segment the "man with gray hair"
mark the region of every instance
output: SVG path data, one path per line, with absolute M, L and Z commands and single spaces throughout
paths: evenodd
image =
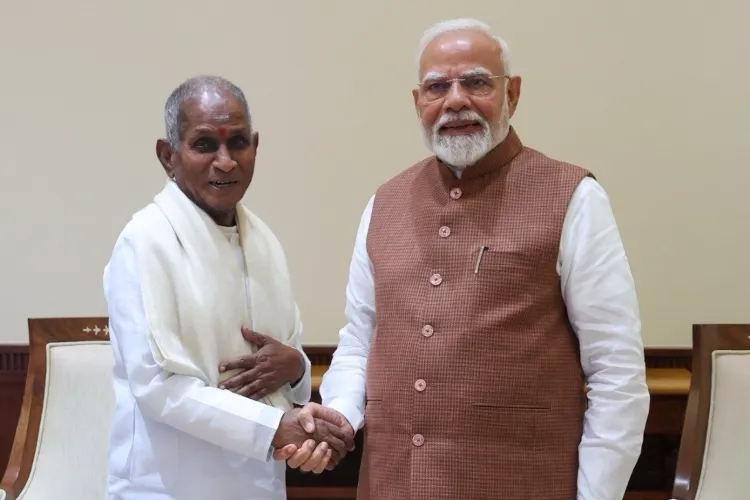
M 296 406 L 308 402 L 311 394 L 310 363 L 301 348 L 302 324 L 292 289 L 283 248 L 268 226 L 240 202 L 253 179 L 259 134 L 253 131 L 246 99 L 239 88 L 220 77 L 202 76 L 187 80 L 172 92 L 165 106 L 166 139 L 158 139 L 155 151 L 168 179 L 163 189 L 127 223 L 117 240 L 103 276 L 114 359 L 113 379 L 115 406 L 110 439 L 107 490 L 107 500 L 203 500 L 209 498 L 240 500 L 285 500 L 285 461 L 309 449 L 320 470 L 354 444 L 339 427 L 319 419 L 313 436 L 301 427 Z
M 348 432 L 365 429 L 358 500 L 490 500 L 621 500 L 639 454 L 649 405 L 638 303 L 632 275 L 607 195 L 588 170 L 550 158 L 522 144 L 510 121 L 518 106 L 522 79 L 511 72 L 508 46 L 481 21 L 460 19 L 439 23 L 425 32 L 418 52 L 418 86 L 412 91 L 425 142 L 434 154 L 381 185 L 364 210 L 354 248 L 347 291 L 347 323 L 341 331 L 339 345 L 321 385 L 322 406 L 310 403 L 299 416 L 308 431 L 312 415 L 335 423 Z M 315 467 L 312 458 L 302 468 Z

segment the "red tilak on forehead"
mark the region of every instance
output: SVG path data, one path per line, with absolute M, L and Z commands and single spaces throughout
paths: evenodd
M 228 134 L 228 130 L 226 128 L 222 127 L 221 126 L 218 130 L 218 134 L 221 139 L 222 139 L 226 138 Z

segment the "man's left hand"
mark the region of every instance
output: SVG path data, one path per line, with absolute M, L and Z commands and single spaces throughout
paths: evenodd
M 278 390 L 286 383 L 292 384 L 301 379 L 305 371 L 304 357 L 297 349 L 283 344 L 272 338 L 243 327 L 242 334 L 245 340 L 257 346 L 259 350 L 254 354 L 244 356 L 236 360 L 224 363 L 219 366 L 219 371 L 223 372 L 239 369 L 244 370 L 223 383 L 218 387 L 227 389 L 252 399 L 258 400 Z

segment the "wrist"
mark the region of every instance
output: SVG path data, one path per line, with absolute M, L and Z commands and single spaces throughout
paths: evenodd
M 285 412 L 282 412 L 278 421 L 276 429 L 272 438 L 271 445 L 272 448 L 276 449 L 280 448 L 284 446 L 283 440 L 281 439 L 282 435 L 282 430 L 285 426 L 286 422 L 292 415 L 289 410 Z
M 297 368 L 293 371 L 292 371 L 288 381 L 291 386 L 295 386 L 299 384 L 303 378 L 305 374 L 306 370 L 306 364 L 304 355 L 298 349 L 294 349 L 296 363 L 293 365 Z

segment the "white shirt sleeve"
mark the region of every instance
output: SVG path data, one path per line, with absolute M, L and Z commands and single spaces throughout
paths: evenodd
M 228 391 L 208 386 L 198 378 L 164 372 L 154 360 L 147 339 L 148 324 L 143 306 L 136 253 L 126 227 L 116 244 L 110 261 L 104 273 L 104 291 L 108 306 L 110 338 L 122 361 L 130 389 L 143 415 L 222 448 L 259 460 L 271 460 L 273 451 L 271 444 L 284 411 Z
M 641 449 L 650 400 L 646 380 L 639 308 L 633 278 L 607 194 L 595 179 L 587 178 L 580 183 L 571 200 L 563 227 L 558 265 L 562 286 L 562 291 L 571 324 L 578 337 L 582 367 L 590 390 L 588 394 L 589 406 L 585 413 L 583 434 L 579 449 L 578 500 L 622 500 Z
M 310 401 L 312 389 L 311 376 L 311 363 L 304 351 L 301 344 L 302 327 L 299 333 L 295 338 L 288 339 L 288 344 L 294 347 L 300 352 L 303 357 L 305 365 L 304 373 L 301 379 L 294 386 L 286 383 L 283 389 L 287 398 L 297 405 L 305 405 Z M 298 308 L 296 313 L 299 314 Z
M 347 286 L 345 313 L 347 324 L 339 331 L 339 343 L 329 368 L 324 375 L 320 388 L 322 404 L 337 410 L 344 415 L 355 430 L 360 429 L 363 423 L 365 407 L 365 380 L 367 359 L 375 323 L 375 292 L 373 266 L 367 253 L 366 244 L 374 196 L 369 201 L 362 215 L 354 247 L 353 255 L 350 265 L 349 281 Z

